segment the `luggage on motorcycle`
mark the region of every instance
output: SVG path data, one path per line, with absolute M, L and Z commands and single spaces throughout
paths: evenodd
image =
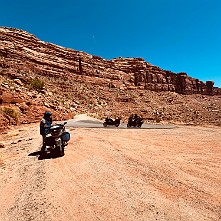
M 50 128 L 50 132 L 52 136 L 59 136 L 59 135 L 61 131 L 61 126 L 60 125 L 57 125 L 53 126 Z
M 62 140 L 67 142 L 68 141 L 70 140 L 70 133 L 68 132 L 64 132 L 61 137 Z

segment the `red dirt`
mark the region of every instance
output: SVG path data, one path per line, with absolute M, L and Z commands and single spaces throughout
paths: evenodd
M 0 203 L 0 220 L 8 221 L 17 220 L 79 220 L 146 220 L 221 220 L 221 180 L 220 176 L 221 170 L 221 145 L 220 128 L 210 128 L 181 126 L 174 129 L 87 129 L 79 128 L 71 131 L 71 139 L 65 152 L 65 156 L 61 158 L 38 160 L 37 156 L 28 156 L 29 154 L 39 150 L 42 138 L 38 135 L 38 128 L 36 124 L 29 127 L 21 127 L 0 136 L 0 140 L 3 145 L 0 151 L 0 190 L 1 194 Z

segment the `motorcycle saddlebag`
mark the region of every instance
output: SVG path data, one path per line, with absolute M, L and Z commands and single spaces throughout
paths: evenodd
M 62 140 L 67 142 L 68 141 L 70 140 L 70 133 L 68 132 L 64 132 L 62 135 Z

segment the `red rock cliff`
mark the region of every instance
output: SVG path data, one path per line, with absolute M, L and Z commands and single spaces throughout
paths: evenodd
M 214 83 L 212 81 L 208 81 L 205 83 L 197 79 L 190 77 L 185 73 L 179 73 L 177 74 L 170 71 L 163 70 L 145 61 L 141 58 L 119 58 L 108 60 L 79 51 L 62 47 L 49 43 L 44 42 L 29 33 L 17 29 L 0 27 L 0 67 L 5 68 L 10 68 L 19 70 L 36 72 L 40 75 L 45 75 L 50 77 L 65 78 L 84 75 L 94 77 L 102 78 L 105 82 L 115 86 L 130 88 L 135 88 L 137 87 L 149 90 L 158 91 L 173 91 L 182 94 L 206 94 L 208 95 L 221 94 L 221 89 L 213 87 Z

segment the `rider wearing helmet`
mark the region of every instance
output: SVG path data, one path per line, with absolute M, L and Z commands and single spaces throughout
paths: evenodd
M 133 118 L 133 120 L 135 124 L 136 126 L 139 120 L 139 117 L 136 113 Z
M 42 144 L 43 142 L 42 146 L 41 151 L 46 151 L 46 137 L 48 133 L 49 135 L 51 125 L 52 123 L 52 116 L 51 112 L 47 112 L 49 111 L 45 112 L 43 117 L 40 123 L 40 133 L 42 136 L 42 142 L 43 140 Z

